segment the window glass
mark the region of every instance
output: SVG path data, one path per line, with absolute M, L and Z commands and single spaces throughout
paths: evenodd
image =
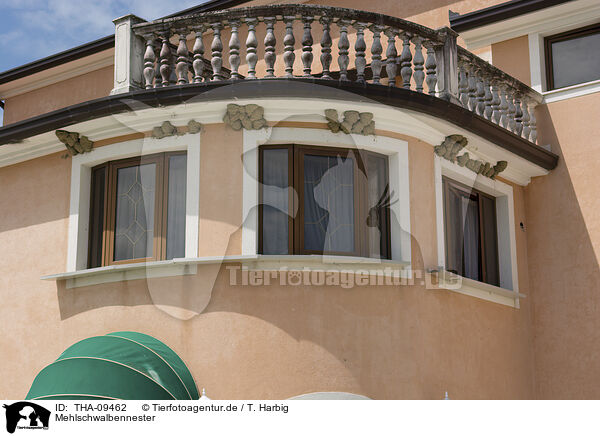
M 187 159 L 185 153 L 175 152 L 150 155 L 142 158 L 132 158 L 104 163 L 92 169 L 92 181 L 90 201 L 90 216 L 88 266 L 93 267 L 105 266 L 135 260 L 163 260 L 185 256 L 186 186 Z
M 100 166 L 92 171 L 92 189 L 90 203 L 91 207 L 90 214 L 90 235 L 89 258 L 88 266 L 92 268 L 101 266 L 102 262 L 102 238 L 104 227 L 104 213 L 105 191 L 107 165 Z
M 354 159 L 349 157 L 343 159 L 338 156 L 324 156 L 306 154 L 304 158 L 304 249 L 313 251 L 336 252 L 353 252 L 355 247 L 354 238 Z
M 167 215 L 166 259 L 180 258 L 185 256 L 185 230 L 186 208 L 186 186 L 187 164 L 187 158 L 185 154 L 178 154 L 169 157 L 168 182 Z
M 495 285 L 499 285 L 498 251 L 496 213 L 496 202 L 493 197 L 444 178 L 444 209 L 446 252 L 446 270 L 453 272 L 467 278 L 484 282 Z
M 153 253 L 154 223 L 154 214 L 156 189 L 156 164 L 146 164 L 117 169 L 115 237 L 114 261 L 151 257 Z
M 547 38 L 547 48 L 549 59 L 549 89 L 555 89 L 600 79 L 600 28 L 596 27 Z
M 387 171 L 386 159 L 371 153 L 368 157 L 367 174 L 368 199 L 367 231 L 369 234 L 369 256 L 387 258 L 389 253 L 388 244 L 389 212 L 390 202 L 395 200 L 391 198 L 392 194 L 389 189 Z
M 268 145 L 260 148 L 260 181 L 261 205 L 259 209 L 259 242 L 261 254 L 317 254 L 321 253 L 390 258 L 390 204 L 393 200 L 388 181 L 388 160 L 386 156 L 374 153 L 340 148 L 320 147 L 305 145 Z
M 263 163 L 262 184 L 262 254 L 289 254 L 289 199 L 288 148 L 283 149 L 263 149 L 262 154 Z
M 499 267 L 497 254 L 498 252 L 496 210 L 495 200 L 481 194 L 482 217 L 482 221 L 484 245 L 484 266 L 486 273 L 487 283 L 493 284 L 497 286 L 499 285 Z

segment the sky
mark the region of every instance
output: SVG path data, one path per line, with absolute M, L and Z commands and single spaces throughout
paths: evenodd
M 8 70 L 114 33 L 113 19 L 131 13 L 149 21 L 205 2 L 208 0 L 0 0 L 0 72 Z M 3 115 L 0 108 L 0 124 Z
M 4 71 L 114 33 L 113 19 L 131 13 L 149 21 L 205 2 L 207 0 L 0 0 L 0 71 Z

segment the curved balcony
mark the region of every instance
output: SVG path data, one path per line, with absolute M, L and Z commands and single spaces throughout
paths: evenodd
M 356 10 L 323 6 L 281 5 L 237 9 L 138 23 L 129 18 L 133 33 L 145 41 L 144 51 L 131 58 L 138 59 L 137 76 L 143 75 L 141 86 L 148 89 L 227 80 L 248 80 L 277 78 L 300 79 L 320 78 L 325 80 L 403 88 L 418 93 L 424 93 L 456 104 L 535 144 L 537 137 L 534 109 L 541 100 L 541 95 L 521 82 L 455 44 L 457 35 L 448 27 L 435 30 L 398 18 Z M 193 40 L 193 48 L 188 48 L 188 40 Z M 302 27 L 301 38 L 296 37 Z
M 185 104 L 201 93 L 205 99 L 304 98 L 350 99 L 348 92 L 363 100 L 377 101 L 391 107 L 403 108 L 443 120 L 477 135 L 547 170 L 553 169 L 557 163 L 557 156 L 536 145 L 537 133 L 534 109 L 542 100 L 541 94 L 456 44 L 456 32 L 446 27 L 434 30 L 399 18 L 351 9 L 308 5 L 274 5 L 226 10 L 146 22 L 131 14 L 115 20 L 115 81 L 111 95 L 0 128 L 0 144 L 21 142 L 31 136 L 116 113 L 136 110 L 135 102 L 152 107 Z M 321 85 L 307 92 L 306 82 Z M 222 87 L 242 84 L 228 90 Z M 347 91 L 341 98 L 338 90 Z

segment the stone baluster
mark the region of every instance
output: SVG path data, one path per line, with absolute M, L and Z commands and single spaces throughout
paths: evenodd
M 437 72 L 437 66 L 435 54 L 435 49 L 432 43 L 427 43 L 425 44 L 427 51 L 427 58 L 425 63 L 425 67 L 427 75 L 425 80 L 428 88 L 429 95 L 436 96 Z
M 509 123 L 508 110 L 509 106 L 508 102 L 507 91 L 504 87 L 500 90 L 501 94 L 501 100 L 499 108 L 501 113 L 500 120 L 500 125 L 508 130 Z
M 176 66 L 177 80 L 177 84 L 180 85 L 189 83 L 188 74 L 189 56 L 189 52 L 187 46 L 187 40 L 186 29 L 179 30 L 179 42 L 177 50 L 177 62 Z
M 340 36 L 338 44 L 338 48 L 339 54 L 338 59 L 338 63 L 340 71 L 340 81 L 348 81 L 347 71 L 349 64 L 349 49 L 350 45 L 349 40 L 347 34 L 348 28 L 350 21 L 342 19 L 337 22 L 337 24 L 340 30 Z
M 523 128 L 522 122 L 523 112 L 521 107 L 521 103 L 520 96 L 516 95 L 515 98 L 515 127 L 514 131 L 517 135 L 522 136 L 521 135 Z
M 386 72 L 388 77 L 388 86 L 393 87 L 396 85 L 397 66 L 396 63 L 397 54 L 396 43 L 395 39 L 397 32 L 395 29 L 388 28 L 385 30 L 385 34 L 388 38 L 388 43 L 386 51 L 386 60 L 385 64 L 386 68 Z
M 469 83 L 467 73 L 464 64 L 461 63 L 459 69 L 459 77 L 458 84 L 459 96 L 459 100 L 464 108 L 469 108 Z
M 413 75 L 415 83 L 415 88 L 417 92 L 423 92 L 423 85 L 425 77 L 424 69 L 424 65 L 425 61 L 422 51 L 422 46 L 423 38 L 416 36 L 411 39 L 414 45 L 414 54 L 413 61 L 414 71 Z
M 492 114 L 491 115 L 491 121 L 497 124 L 500 124 L 501 113 L 500 108 L 500 101 L 499 90 L 497 85 L 494 81 L 491 87 L 492 98 L 491 103 Z
M 153 87 L 158 88 L 162 87 L 162 80 L 160 71 L 161 65 L 161 61 L 160 61 L 162 46 L 162 42 L 159 37 L 159 39 L 157 39 L 158 44 L 155 45 L 155 57 L 157 60 L 155 64 L 155 83 Z
M 379 25 L 373 25 L 369 27 L 369 28 L 373 34 L 373 42 L 371 48 L 372 62 L 371 60 L 372 80 L 374 84 L 379 84 L 380 82 L 382 66 L 382 55 L 383 49 L 380 38 L 381 38 L 381 32 L 383 31 L 383 27 Z
M 162 86 L 165 87 L 170 85 L 172 53 L 169 43 L 169 38 L 170 34 L 168 32 L 164 32 L 161 36 L 162 40 L 162 46 L 160 54 L 160 73 L 162 80 Z
M 154 50 L 154 34 L 150 34 L 145 36 L 146 44 L 146 49 L 144 55 L 144 68 L 143 73 L 145 81 L 145 89 L 149 89 L 153 88 L 155 73 L 155 62 L 156 58 Z
M 321 46 L 321 54 L 320 59 L 322 67 L 322 78 L 327 79 L 331 79 L 330 72 L 330 66 L 332 61 L 331 48 L 332 44 L 332 40 L 330 32 L 330 27 L 331 19 L 325 16 L 320 18 L 320 22 L 323 27 L 323 33 L 320 44 Z
M 229 42 L 229 61 L 231 72 L 230 78 L 234 80 L 241 79 L 241 76 L 239 72 L 239 66 L 241 62 L 240 55 L 240 43 L 238 34 L 239 30 L 240 22 L 234 20 L 229 23 L 231 30 L 231 34 Z
M 508 121 L 508 128 L 511 132 L 515 132 L 516 128 L 515 113 L 516 115 L 516 108 L 514 104 L 514 99 L 513 95 L 507 92 L 506 95 L 507 95 L 508 107 L 507 113 Z
M 199 27 L 195 29 L 195 42 L 193 48 L 193 53 L 194 53 L 192 66 L 194 71 L 194 75 L 193 82 L 198 83 L 202 82 L 203 78 L 204 66 L 204 52 L 205 50 L 203 41 L 203 37 L 204 27 Z
M 286 27 L 286 34 L 283 41 L 284 45 L 284 52 L 283 56 L 285 67 L 286 77 L 290 78 L 294 77 L 293 74 L 293 67 L 295 59 L 294 47 L 295 43 L 295 38 L 293 32 L 293 25 L 295 18 L 294 16 L 285 16 L 284 20 Z
M 477 77 L 477 111 L 476 113 L 481 116 L 484 116 L 485 110 L 485 88 L 484 79 L 481 77 Z
M 171 66 L 169 78 L 169 85 L 173 85 L 177 84 L 178 78 L 176 72 L 177 49 L 177 47 L 173 48 L 169 43 L 169 47 L 171 51 L 171 53 L 170 58 L 172 63 Z
M 247 18 L 246 21 L 248 28 L 248 35 L 246 41 L 246 59 L 248 66 L 248 70 L 247 79 L 256 79 L 256 65 L 258 60 L 257 51 L 258 42 L 256 36 L 256 32 L 255 28 L 258 22 L 257 18 Z
M 491 106 L 493 98 L 490 88 L 490 83 L 488 79 L 484 79 L 483 81 L 484 93 L 484 110 L 483 115 L 486 119 L 491 120 L 492 113 L 493 111 Z
M 529 113 L 530 117 L 529 125 L 530 129 L 530 136 L 529 140 L 533 143 L 537 143 L 537 127 L 535 113 L 535 104 L 533 101 L 530 107 Z
M 362 83 L 365 81 L 365 77 L 366 59 L 365 60 L 366 43 L 364 37 L 364 30 L 367 23 L 357 22 L 354 25 L 357 31 L 357 37 L 355 45 L 355 64 L 357 72 L 357 82 Z
M 213 32 L 213 40 L 211 46 L 211 64 L 213 72 L 212 77 L 212 81 L 217 81 L 222 80 L 222 55 L 223 45 L 221 39 L 221 31 L 223 26 L 221 22 L 216 22 L 211 25 Z
M 529 140 L 530 135 L 531 131 L 530 126 L 530 120 L 529 109 L 527 99 L 523 98 L 521 105 L 522 109 L 522 135 L 525 139 Z
M 304 30 L 302 40 L 302 52 L 301 56 L 303 67 L 304 77 L 312 77 L 312 69 L 313 55 L 312 51 L 313 39 L 311 32 L 311 25 L 314 17 L 303 17 L 303 26 Z
M 276 17 L 265 17 L 264 20 L 266 27 L 266 35 L 264 40 L 265 48 L 265 55 L 266 73 L 265 77 L 270 78 L 275 77 L 274 71 L 274 67 L 276 59 L 275 47 L 276 45 L 276 38 L 274 34 L 274 26 L 276 21 Z
M 401 66 L 400 73 L 402 78 L 403 84 L 403 88 L 410 89 L 411 84 L 412 70 L 412 54 L 410 48 L 410 42 L 411 34 L 404 32 L 401 37 L 403 41 L 403 47 L 399 61 Z
M 469 91 L 468 107 L 472 112 L 476 112 L 477 108 L 477 79 L 474 67 L 468 71 L 468 93 Z

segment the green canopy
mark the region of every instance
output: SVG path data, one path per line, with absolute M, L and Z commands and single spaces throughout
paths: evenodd
M 162 342 L 150 336 L 135 332 L 116 332 L 101 336 L 91 337 L 76 343 L 63 352 L 56 361 L 44 368 L 36 377 L 26 398 L 27 400 L 44 399 L 91 399 L 176 400 L 198 399 L 199 395 L 192 375 L 180 357 Z

